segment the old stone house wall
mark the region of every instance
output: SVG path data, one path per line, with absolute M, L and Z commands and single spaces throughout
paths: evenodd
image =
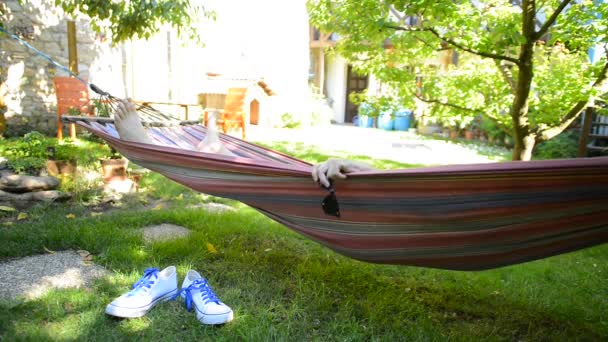
M 7 119 L 9 128 L 6 134 L 19 135 L 31 130 L 37 130 L 54 136 L 56 130 L 56 101 L 53 83 L 53 76 L 67 76 L 68 74 L 55 66 L 47 60 L 8 36 L 0 33 L 0 80 L 4 82 L 5 94 L 1 94 L 7 107 L 5 115 Z M 64 66 L 68 66 L 67 21 L 72 19 L 76 22 L 77 46 L 80 76 L 88 80 L 91 75 L 91 68 L 99 64 L 100 53 L 109 49 L 109 44 L 91 30 L 88 20 L 81 18 L 68 18 L 62 10 L 54 6 L 54 0 L 30 0 L 21 4 L 15 0 L 7 0 L 0 4 L 4 9 L 4 15 L 0 19 L 4 24 L 6 29 L 14 33 Z
M 263 80 L 275 94 L 273 105 L 268 107 L 268 117 L 280 117 L 284 113 L 309 115 L 308 90 L 308 17 L 304 0 L 263 0 L 252 2 L 248 0 L 210 0 L 205 4 L 218 14 L 216 19 L 205 21 L 198 27 L 204 46 L 178 40 L 175 29 L 163 28 L 160 33 L 147 40 L 132 40 L 114 46 L 102 36 L 91 30 L 88 17 L 69 18 L 61 9 L 54 6 L 55 0 L 0 1 L 4 13 L 0 18 L 5 27 L 64 66 L 68 65 L 67 21 L 73 19 L 77 28 L 77 46 L 80 75 L 116 97 L 129 97 L 140 101 L 196 104 L 199 93 L 204 92 L 203 85 L 209 73 L 218 73 L 228 78 L 239 79 L 253 77 Z M 56 134 L 56 100 L 53 83 L 53 77 L 67 74 L 6 35 L 0 34 L 0 75 L 7 91 L 5 95 L 0 94 L 7 106 L 8 134 L 20 135 L 34 129 L 52 135 Z M 189 109 L 192 115 L 197 107 Z

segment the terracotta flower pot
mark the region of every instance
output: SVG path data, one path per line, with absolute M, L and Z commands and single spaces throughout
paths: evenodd
M 77 168 L 77 162 L 74 160 L 47 160 L 46 166 L 48 174 L 52 176 L 74 176 L 76 172 Z
M 128 160 L 123 158 L 121 159 L 107 159 L 101 160 L 102 174 L 103 182 L 107 183 L 111 182 L 115 180 L 123 180 L 127 179 L 128 174 L 127 173 Z

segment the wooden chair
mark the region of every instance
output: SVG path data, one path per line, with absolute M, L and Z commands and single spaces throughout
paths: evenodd
M 61 120 L 61 116 L 67 114 L 73 114 L 69 111 L 76 111 L 82 115 L 93 115 L 94 106 L 91 103 L 89 95 L 88 86 L 77 79 L 72 77 L 54 77 L 54 83 L 57 101 L 57 139 L 63 139 L 63 125 Z M 70 139 L 76 139 L 76 128 L 74 123 L 70 123 Z
M 247 88 L 229 88 L 225 100 L 224 109 L 219 111 L 220 115 L 217 121 L 218 126 L 221 127 L 223 132 L 226 133 L 231 129 L 236 128 L 240 128 L 242 133 L 242 139 L 246 139 L 246 128 L 247 122 L 246 122 L 245 99 L 247 91 Z M 208 113 L 213 110 L 206 109 L 204 115 L 204 121 L 206 127 L 208 124 Z

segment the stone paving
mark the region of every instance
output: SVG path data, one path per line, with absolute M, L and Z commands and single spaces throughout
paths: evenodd
M 28 299 L 34 299 L 44 295 L 51 288 L 61 289 L 68 288 L 76 288 L 89 286 L 93 280 L 109 273 L 104 267 L 90 263 L 91 258 L 87 251 L 73 251 L 69 250 L 40 255 L 35 255 L 0 263 L 0 300 L 14 300 L 19 298 Z
M 404 163 L 422 165 L 438 165 L 484 163 L 497 161 L 478 153 L 483 150 L 495 153 L 505 153 L 504 149 L 497 147 L 487 147 L 480 144 L 460 144 L 450 141 L 435 139 L 419 135 L 413 132 L 395 131 L 386 131 L 374 128 L 363 128 L 350 125 L 333 125 L 328 126 L 297 130 L 265 128 L 254 126 L 248 131 L 248 140 L 256 142 L 268 143 L 280 141 L 295 143 L 299 142 L 319 149 L 322 153 L 343 152 L 353 155 L 363 155 L 378 159 L 384 159 L 393 160 Z

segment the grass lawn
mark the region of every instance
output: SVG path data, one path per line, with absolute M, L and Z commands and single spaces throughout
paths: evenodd
M 95 341 L 136 340 L 181 341 L 191 339 L 258 341 L 262 340 L 299 341 L 307 340 L 324 341 L 535 340 L 605 340 L 608 336 L 608 265 L 608 247 L 601 246 L 533 262 L 481 272 L 456 272 L 414 267 L 370 264 L 347 259 L 291 231 L 244 205 L 228 200 L 221 201 L 236 208 L 234 212 L 209 212 L 192 206 L 200 202 L 217 199 L 195 193 L 155 174 L 146 174 L 141 194 L 118 202 L 112 210 L 97 214 L 98 208 L 74 203 L 39 206 L 28 211 L 26 220 L 17 220 L 17 213 L 4 213 L 4 222 L 13 222 L 0 228 L 0 260 L 66 249 L 86 249 L 95 255 L 94 261 L 113 271 L 113 275 L 97 281 L 91 289 L 56 290 L 34 301 L 0 303 L 0 340 L 91 340 Z M 163 267 L 176 264 L 181 279 L 190 268 L 200 271 L 209 281 L 220 298 L 234 309 L 236 320 L 222 327 L 203 326 L 178 301 L 159 304 L 144 318 L 121 320 L 104 315 L 105 306 L 114 298 L 129 289 L 148 266 Z M 146 244 L 138 228 L 159 223 L 173 223 L 193 230 L 189 238 Z M 314 162 L 329 157 L 312 149 L 283 143 L 268 146 Z M 412 166 L 385 160 L 371 160 L 378 167 L 391 168 Z

